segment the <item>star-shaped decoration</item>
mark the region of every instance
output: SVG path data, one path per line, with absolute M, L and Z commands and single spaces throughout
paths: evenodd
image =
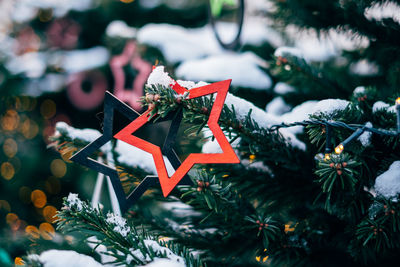
M 96 161 L 90 157 L 93 153 L 108 142 L 113 138 L 113 130 L 114 110 L 117 110 L 131 121 L 140 116 L 137 112 L 108 92 L 106 92 L 104 106 L 103 134 L 71 157 L 71 160 L 110 177 L 111 182 L 119 203 L 120 208 L 123 214 L 150 186 L 157 184 L 158 181 L 157 176 L 146 176 L 135 190 L 133 191 L 127 196 L 124 191 L 118 175 L 117 169 L 107 165 L 100 161 Z M 159 120 L 160 122 L 172 119 L 172 122 L 167 137 L 163 146 L 163 152 L 170 162 L 174 169 L 177 169 L 181 164 L 173 148 L 174 141 L 182 119 L 182 111 L 178 111 L 173 118 L 169 117 Z M 182 182 L 182 184 L 192 184 L 188 176 Z
M 146 141 L 133 135 L 138 129 L 145 125 L 149 121 L 151 110 L 148 110 L 115 135 L 113 137 L 152 154 L 155 164 L 159 180 L 164 196 L 168 196 L 171 192 L 193 166 L 195 164 L 230 163 L 239 163 L 240 161 L 223 132 L 218 123 L 219 118 L 227 95 L 231 80 L 226 80 L 204 86 L 195 88 L 188 90 L 184 90 L 188 92 L 188 99 L 193 99 L 199 97 L 216 93 L 216 97 L 211 110 L 207 123 L 209 128 L 222 149 L 222 153 L 191 153 L 182 163 L 171 177 L 169 177 L 167 171 L 160 147 Z
M 136 110 L 141 110 L 141 106 L 138 101 L 143 94 L 143 87 L 152 69 L 151 64 L 143 60 L 140 55 L 137 51 L 137 44 L 133 41 L 129 41 L 125 46 L 122 54 L 113 57 L 110 62 L 110 66 L 114 77 L 114 93 L 116 97 L 127 103 Z M 126 80 L 127 78 L 123 67 L 130 65 L 131 68 L 135 69 L 138 72 L 136 76 L 133 81 L 132 88 L 126 88 Z

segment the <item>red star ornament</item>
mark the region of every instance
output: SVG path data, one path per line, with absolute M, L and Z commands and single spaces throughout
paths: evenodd
M 188 99 L 192 99 L 211 94 L 216 93 L 216 97 L 211 110 L 207 123 L 215 138 L 222 149 L 222 153 L 191 153 L 182 163 L 170 178 L 168 175 L 163 157 L 160 147 L 132 135 L 140 128 L 147 123 L 151 110 L 148 110 L 115 135 L 113 137 L 152 154 L 155 164 L 158 176 L 164 197 L 167 197 L 170 193 L 193 166 L 195 164 L 230 163 L 239 163 L 240 161 L 223 132 L 218 123 L 219 118 L 227 95 L 231 80 L 226 80 L 195 88 L 188 90 L 184 89 L 189 92 Z

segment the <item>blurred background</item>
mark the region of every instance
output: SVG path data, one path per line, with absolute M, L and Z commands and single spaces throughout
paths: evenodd
M 143 94 L 143 86 L 153 65 L 164 65 L 174 78 L 210 82 L 231 78 L 233 93 L 276 115 L 280 115 L 306 100 L 317 100 L 351 93 L 355 86 L 366 81 L 381 82 L 382 76 L 377 66 L 363 59 L 354 58 L 351 62 L 340 56 L 344 50 L 354 56 L 351 51 L 359 51 L 369 47 L 369 39 L 360 35 L 353 35 L 351 31 L 331 29 L 320 35 L 313 29 L 303 30 L 291 23 L 286 24 L 277 22 L 275 1 L 261 0 L 245 0 L 244 18 L 238 41 L 228 48 L 220 44 L 216 36 L 225 44 L 234 41 L 240 26 L 240 1 L 230 0 L 210 1 L 200 0 L 0 0 L 0 163 L 1 167 L 0 188 L 0 257 L 5 262 L 25 253 L 26 247 L 22 236 L 26 233 L 41 235 L 45 239 L 52 239 L 54 215 L 61 206 L 62 199 L 70 192 L 78 192 L 83 199 L 91 199 L 97 173 L 67 162 L 74 151 L 66 151 L 64 159 L 52 149 L 49 137 L 53 133 L 56 122 L 63 121 L 74 127 L 101 129 L 104 92 L 108 90 L 140 112 L 140 107 L 136 102 Z M 278 56 L 276 49 L 285 46 L 294 54 L 302 56 L 305 60 L 331 69 L 335 67 L 338 73 L 350 73 L 341 77 L 346 84 L 345 93 L 306 90 L 296 93 L 294 87 L 281 81 L 286 78 L 277 68 L 290 66 L 278 61 L 272 67 L 270 61 Z M 377 18 L 396 15 L 396 8 L 375 6 L 366 11 L 366 16 Z M 210 22 L 210 16 L 214 16 L 214 28 Z

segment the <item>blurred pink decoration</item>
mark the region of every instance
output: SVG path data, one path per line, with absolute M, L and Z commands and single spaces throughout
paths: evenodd
M 16 38 L 17 42 L 16 41 L 15 53 L 19 55 L 30 52 L 36 52 L 39 50 L 41 42 L 40 38 L 31 27 L 24 27 L 18 34 Z
M 99 71 L 92 71 L 88 72 L 83 72 L 72 74 L 69 78 L 67 92 L 67 94 L 72 104 L 79 109 L 84 110 L 90 110 L 95 108 L 102 104 L 107 86 L 107 81 L 103 74 Z M 90 88 L 83 88 L 87 86 L 90 86 Z M 86 92 L 85 89 L 89 89 Z
M 116 97 L 123 101 L 128 103 L 131 107 L 138 111 L 142 110 L 141 109 L 141 105 L 138 101 L 143 94 L 143 88 L 147 79 L 150 74 L 152 70 L 151 64 L 147 62 L 142 59 L 137 51 L 137 46 L 135 41 L 129 41 L 125 46 L 122 54 L 113 57 L 110 62 L 110 66 L 113 74 L 115 83 L 114 88 L 114 93 Z M 125 88 L 125 82 L 126 76 L 123 67 L 127 65 L 127 64 L 131 64 L 131 67 L 138 71 L 138 73 L 133 82 L 133 88 Z
M 72 20 L 64 18 L 65 19 L 60 19 L 54 20 L 48 28 L 46 33 L 47 35 L 47 41 L 50 46 L 65 49 L 72 49 L 76 47 L 78 40 L 79 34 L 81 30 L 79 24 Z

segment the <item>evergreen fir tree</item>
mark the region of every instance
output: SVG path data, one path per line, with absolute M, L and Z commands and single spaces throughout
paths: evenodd
M 75 21 L 80 27 L 79 42 L 74 49 L 90 49 L 101 43 L 112 56 L 121 55 L 127 41 L 135 40 L 140 57 L 155 65 L 145 86 L 141 103 L 144 111 L 151 110 L 152 119 L 138 136 L 161 147 L 168 123 L 156 121 L 183 111 L 183 119 L 176 138 L 175 150 L 182 161 L 191 153 L 219 153 L 220 149 L 206 125 L 215 97 L 189 99 L 172 88 L 167 77 L 186 79 L 177 83 L 188 89 L 232 78 L 232 85 L 219 119 L 218 123 L 240 159 L 240 164 L 198 164 L 188 173 L 193 185 L 179 185 L 165 199 L 159 185 L 154 185 L 123 215 L 114 214 L 103 197 L 101 205 L 93 205 L 83 199 L 90 198 L 91 188 L 82 193 L 82 201 L 75 193 L 66 194 L 56 219 L 57 231 L 46 240 L 46 230 L 26 232 L 35 245 L 26 250 L 23 259 L 26 265 L 46 266 L 58 259 L 93 266 L 108 264 L 137 266 L 397 266 L 399 261 L 400 237 L 400 97 L 399 17 L 381 10 L 399 10 L 398 1 L 281 0 L 244 2 L 250 13 L 245 13 L 241 45 L 239 50 L 228 52 L 207 43 L 207 1 L 189 1 L 179 9 L 174 2 L 166 0 L 152 6 L 144 1 L 102 2 L 89 10 L 69 11 L 62 18 Z M 94 153 L 93 158 L 115 166 L 121 183 L 127 196 L 148 175 L 155 175 L 154 162 L 148 154 L 119 140 L 114 139 Z M 96 118 L 101 106 L 87 111 L 76 111 L 71 115 L 73 127 L 61 121 L 56 124 L 56 133 L 50 138 L 51 144 L 68 163 L 71 156 L 101 135 L 103 126 Z M 15 73 L 7 63 L 1 70 L 7 75 L 1 87 L 2 92 L 14 85 L 17 94 L 28 91 L 26 84 L 33 79 L 28 69 Z M 39 33 L 55 19 L 57 8 L 43 6 L 29 25 Z M 269 36 L 259 36 L 255 42 L 247 28 L 253 22 L 245 19 L 256 15 L 269 30 Z M 73 67 L 67 64 L 54 65 L 49 60 L 39 79 L 50 73 L 67 76 Z M 76 184 L 84 183 L 84 176 L 93 172 L 69 162 L 68 168 L 74 168 Z M 109 80 L 113 78 L 107 60 L 84 71 L 96 69 Z M 114 135 L 131 122 L 115 112 Z M 231 11 L 231 1 L 213 1 L 222 15 Z M 52 45 L 41 50 L 53 54 L 71 49 Z M 65 91 L 50 95 L 59 101 L 66 98 Z M 2 122 L 12 115 L 8 108 L 2 111 Z M 154 21 L 182 25 L 153 25 Z M 137 76 L 136 70 L 130 69 L 130 75 Z M 11 134 L 3 124 L 2 131 Z M 28 22 L 17 24 L 22 29 Z M 268 8 L 261 8 L 267 2 Z

